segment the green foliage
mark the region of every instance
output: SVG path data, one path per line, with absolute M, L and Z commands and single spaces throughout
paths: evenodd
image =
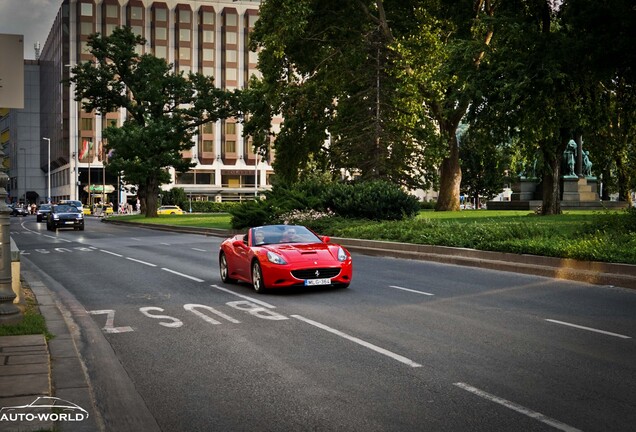
M 192 201 L 192 211 L 198 213 L 225 213 L 230 212 L 230 210 L 240 205 L 240 203 L 236 202 L 225 202 L 203 201 Z M 190 205 L 188 202 L 188 207 Z
M 161 185 L 170 181 L 168 167 L 180 172 L 186 171 L 192 167 L 190 160 L 182 158 L 182 152 L 191 148 L 192 138 L 201 124 L 234 115 L 233 94 L 215 87 L 211 77 L 191 73 L 187 76 L 173 71 L 173 67 L 163 59 L 147 54 L 140 55 L 135 51 L 136 45 L 145 45 L 145 39 L 135 35 L 129 27 L 115 28 L 110 37 L 97 33 L 89 37 L 88 45 L 95 60 L 80 63 L 72 69 L 72 78 L 67 82 L 75 84 L 75 100 L 80 102 L 87 112 L 94 110 L 102 114 L 125 108 L 127 116 L 122 126 L 112 124 L 103 131 L 110 157 L 106 168 L 117 174 L 122 174 L 128 184 L 138 185 L 138 192 L 146 216 L 156 217 L 157 200 Z
M 183 209 L 187 209 L 188 198 L 183 188 L 173 188 L 169 190 L 162 192 L 162 196 L 161 205 L 177 205 Z
M 252 201 L 246 201 L 237 206 L 230 209 L 231 220 L 230 222 L 233 229 L 240 229 L 264 225 L 270 223 L 274 216 L 272 205 L 268 200 L 256 200 Z
M 335 183 L 324 192 L 324 205 L 337 214 L 344 217 L 374 220 L 398 220 L 415 215 L 421 206 L 417 198 L 407 193 L 397 186 L 383 181 L 374 181 L 370 182 L 359 182 L 351 184 L 341 183 Z
M 415 215 L 420 208 L 418 199 L 404 191 L 398 186 L 382 181 L 345 183 L 326 181 L 320 178 L 309 178 L 301 182 L 291 185 L 278 184 L 273 187 L 266 200 L 255 202 L 246 202 L 231 210 L 233 227 L 237 229 L 269 223 L 309 222 L 334 216 L 345 218 L 357 218 L 373 220 L 398 220 Z

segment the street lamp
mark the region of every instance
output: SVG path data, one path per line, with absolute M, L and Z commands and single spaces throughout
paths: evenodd
M 24 161 L 23 170 L 24 176 L 23 174 L 24 181 L 23 185 L 24 191 L 24 205 L 26 205 L 26 176 L 27 178 L 26 171 L 26 149 L 21 147 L 17 150 L 25 152 L 24 153 Z M 19 202 L 19 194 L 17 198 L 18 200 L 18 204 Z M 20 189 L 21 188 L 18 188 L 18 193 Z
M 47 166 L 48 188 L 47 192 L 48 196 L 47 201 L 50 205 L 51 201 L 51 180 L 50 173 L 51 157 L 50 138 L 44 137 L 42 137 L 42 139 L 47 141 L 48 143 L 48 161 Z

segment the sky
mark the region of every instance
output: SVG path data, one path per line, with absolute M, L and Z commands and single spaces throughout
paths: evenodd
M 33 47 L 37 40 L 40 42 L 41 47 L 43 47 L 52 25 L 63 0 L 0 0 L 0 34 L 18 34 L 24 36 L 24 59 L 35 59 L 35 52 Z

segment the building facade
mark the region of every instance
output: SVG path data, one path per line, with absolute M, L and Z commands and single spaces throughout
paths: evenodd
M 257 76 L 257 55 L 248 49 L 248 37 L 257 19 L 260 0 L 238 0 L 63 0 L 40 57 L 41 109 L 41 136 L 50 138 L 50 160 L 47 141 L 41 141 L 40 160 L 43 172 L 51 162 L 51 193 L 53 200 L 76 199 L 91 204 L 103 199 L 113 202 L 120 202 L 126 199 L 125 179 L 117 178 L 105 170 L 102 131 L 111 122 L 122 125 L 125 112 L 108 113 L 104 116 L 84 112 L 79 103 L 73 100 L 74 88 L 60 83 L 69 77 L 71 68 L 79 63 L 93 60 L 87 45 L 89 35 L 98 32 L 108 36 L 117 26 L 130 26 L 134 33 L 146 38 L 146 46 L 138 46 L 138 52 L 152 54 L 173 64 L 175 72 L 197 72 L 213 76 L 218 87 L 231 90 L 244 87 L 252 74 Z M 193 140 L 191 150 L 183 154 L 197 165 L 187 173 L 172 173 L 172 183 L 163 188 L 181 187 L 194 200 L 211 200 L 220 201 L 250 199 L 268 187 L 273 173 L 271 166 L 273 152 L 264 158 L 255 153 L 251 141 L 243 138 L 241 124 L 233 118 L 202 126 Z
M 47 201 L 47 179 L 46 164 L 42 164 L 40 151 L 42 143 L 40 128 L 40 68 L 38 62 L 34 60 L 25 60 L 24 65 L 24 109 L 0 109 L 0 146 L 5 153 L 4 168 L 8 169 L 7 200 L 12 203 L 33 204 L 39 204 Z

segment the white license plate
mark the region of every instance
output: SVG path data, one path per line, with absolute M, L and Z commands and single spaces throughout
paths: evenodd
M 68 225 L 70 224 L 71 225 L 75 223 L 72 221 L 65 221 L 67 222 L 63 222 Z
M 331 279 L 329 278 L 325 278 L 321 279 L 313 279 L 305 280 L 305 284 L 306 286 L 325 285 L 330 285 L 331 283 Z

